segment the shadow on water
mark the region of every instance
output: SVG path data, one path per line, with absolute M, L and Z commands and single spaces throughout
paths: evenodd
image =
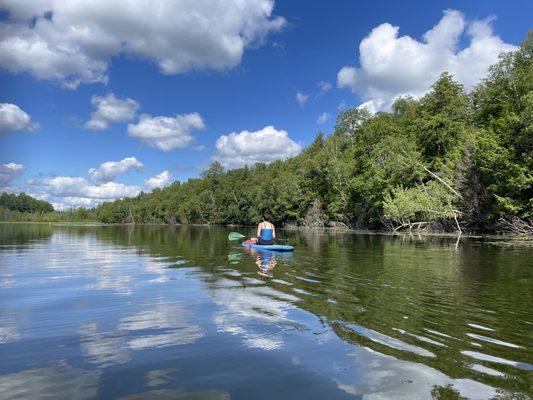
M 533 355 L 531 345 L 533 321 L 532 250 L 495 246 L 480 238 L 400 237 L 317 231 L 284 231 L 295 250 L 294 254 L 246 250 L 227 240 L 228 229 L 221 227 L 172 226 L 74 227 L 20 226 L 0 226 L 0 257 L 5 260 L 3 288 L 19 289 L 17 299 L 29 303 L 26 314 L 36 310 L 30 296 L 15 282 L 27 280 L 38 294 L 52 289 L 37 282 L 44 273 L 30 273 L 18 254 L 24 248 L 35 259 L 42 257 L 39 270 L 53 269 L 54 290 L 65 290 L 74 280 L 83 285 L 60 301 L 73 303 L 69 316 L 73 321 L 60 329 L 76 332 L 64 340 L 77 340 L 85 359 L 99 368 L 89 369 L 55 360 L 52 367 L 22 368 L 28 364 L 16 360 L 14 370 L 0 370 L 0 393 L 33 375 L 48 376 L 48 382 L 68 380 L 75 386 L 99 387 L 97 394 L 110 397 L 151 395 L 172 398 L 255 398 L 275 394 L 280 398 L 306 394 L 311 398 L 337 398 L 379 394 L 387 398 L 526 398 L 532 391 Z M 15 352 L 26 333 L 19 327 L 29 325 L 15 308 L 13 299 L 1 309 L 3 341 Z M 118 371 L 106 377 L 101 371 L 130 365 L 123 373 L 147 381 L 151 375 L 159 384 L 138 389 L 108 386 L 113 376 L 125 377 Z M 34 332 L 33 346 L 60 334 L 50 327 L 50 314 L 33 324 L 47 332 Z M 189 368 L 203 368 L 202 378 L 175 366 L 176 359 Z M 274 376 L 292 384 L 268 386 Z M 33 365 L 55 358 L 52 350 L 43 360 L 32 359 Z M 135 357 L 141 350 L 145 356 L 142 362 Z M 85 309 L 83 316 L 71 310 Z M 245 369 L 250 363 L 260 370 Z M 84 309 L 84 301 L 93 305 Z

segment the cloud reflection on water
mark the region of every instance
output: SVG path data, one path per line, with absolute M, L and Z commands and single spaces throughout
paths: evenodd
M 47 366 L 48 367 L 29 369 L 18 372 L 0 375 L 0 396 L 3 400 L 20 399 L 30 399 L 34 400 L 45 399 L 89 399 L 97 397 L 99 380 L 100 380 L 99 374 L 95 371 L 87 371 L 73 367 L 63 361 Z
M 365 400 L 389 399 L 424 400 L 433 397 L 431 392 L 436 387 L 448 387 L 460 395 L 472 400 L 484 400 L 492 398 L 496 393 L 494 388 L 470 379 L 453 379 L 434 369 L 423 364 L 407 362 L 393 357 L 381 354 L 365 347 L 353 349 L 348 355 L 356 362 L 357 376 L 356 382 L 351 383 L 348 374 L 338 378 L 333 378 L 339 389 L 355 396 L 360 396 Z
M 84 355 L 92 362 L 98 364 L 102 368 L 111 365 L 128 363 L 131 359 L 130 353 L 125 346 L 125 338 L 122 332 L 118 332 L 106 333 L 98 332 L 98 324 L 94 322 L 79 327 L 81 338 L 81 348 Z
M 128 344 L 130 348 L 137 350 L 155 347 L 163 347 L 173 345 L 181 345 L 191 343 L 204 336 L 204 332 L 199 325 L 189 323 L 186 318 L 186 313 L 184 309 L 180 304 L 174 303 L 170 303 L 159 300 L 152 309 L 140 312 L 133 315 L 122 318 L 117 326 L 119 330 L 134 332 L 140 331 L 149 333 L 128 338 Z
M 290 303 L 299 299 L 295 297 L 266 286 L 251 286 L 245 287 L 238 284 L 229 286 L 225 278 L 213 284 L 211 294 L 213 300 L 221 307 L 213 314 L 213 321 L 217 327 L 218 332 L 222 332 L 242 336 L 247 347 L 265 350 L 274 350 L 283 346 L 283 335 L 279 332 L 288 326 L 293 326 L 297 324 L 287 318 L 287 311 L 295 306 Z M 257 281 L 262 285 L 262 281 Z

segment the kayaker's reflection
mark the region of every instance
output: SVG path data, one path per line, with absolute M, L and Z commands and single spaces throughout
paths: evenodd
M 250 254 L 256 258 L 255 262 L 258 267 L 258 274 L 263 277 L 268 278 L 273 277 L 272 271 L 277 264 L 276 256 L 274 252 L 270 251 L 260 251 L 249 249 Z
M 258 267 L 258 274 L 264 277 L 270 278 L 273 276 L 272 271 L 275 267 L 277 263 L 275 254 L 272 252 L 266 251 L 268 252 L 255 252 L 256 260 L 256 264 Z

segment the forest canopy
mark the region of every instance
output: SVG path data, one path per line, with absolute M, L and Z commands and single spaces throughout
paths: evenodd
M 40 213 L 53 212 L 54 210 L 53 206 L 49 202 L 42 200 L 38 200 L 24 193 L 16 194 L 0 193 L 0 207 L 12 211 L 19 212 Z

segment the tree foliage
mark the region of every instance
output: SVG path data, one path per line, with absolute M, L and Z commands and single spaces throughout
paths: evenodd
M 365 109 L 351 109 L 339 114 L 334 133 L 326 137 L 321 132 L 300 155 L 287 160 L 226 171 L 220 163 L 215 163 L 198 178 L 130 198 L 105 203 L 87 212 L 92 218 L 105 223 L 176 223 L 252 224 L 257 222 L 264 210 L 269 210 L 275 224 L 320 225 L 337 222 L 363 227 L 397 227 L 414 223 L 446 223 L 459 229 L 459 224 L 470 229 L 494 229 L 501 218 L 529 220 L 533 217 L 533 32 L 527 38 L 517 51 L 501 55 L 499 62 L 491 67 L 487 77 L 470 94 L 447 73 L 442 74 L 426 95 L 418 99 L 407 97 L 396 99 L 390 112 L 382 112 L 372 115 Z
M 53 212 L 54 210 L 53 206 L 49 202 L 42 200 L 38 200 L 34 198 L 23 193 L 17 194 L 19 195 L 4 193 L 0 193 L 0 207 L 13 212 L 26 213 L 42 213 Z

